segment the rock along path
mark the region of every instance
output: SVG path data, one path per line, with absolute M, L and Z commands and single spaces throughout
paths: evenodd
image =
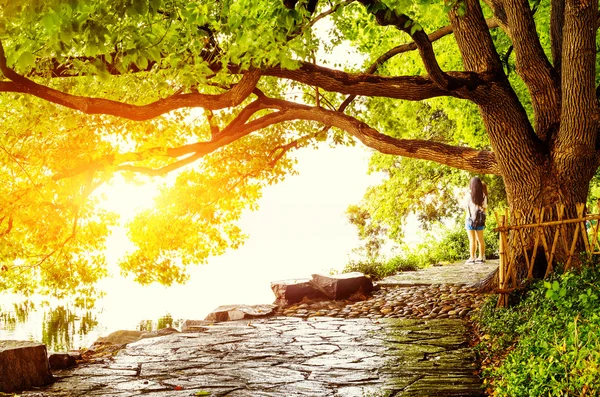
M 358 304 L 369 309 L 346 311 L 342 308 L 336 315 L 308 311 L 298 313 L 298 307 L 285 315 L 262 319 L 220 323 L 205 327 L 203 332 L 173 334 L 139 341 L 128 345 L 115 356 L 100 363 L 84 365 L 74 369 L 55 372 L 59 380 L 47 388 L 23 393 L 22 397 L 45 396 L 107 396 L 115 397 L 148 396 L 462 396 L 481 396 L 480 380 L 475 373 L 475 358 L 467 343 L 465 323 L 458 312 L 448 315 L 451 310 L 442 309 L 453 295 L 468 294 L 464 288 L 438 284 L 441 280 L 432 274 L 441 270 L 433 267 L 412 274 L 417 278 L 436 283 L 432 286 L 422 285 L 400 288 L 388 284 L 372 300 L 348 304 L 353 307 Z M 423 306 L 413 305 L 416 315 L 404 310 L 402 292 L 421 287 L 409 295 L 420 294 Z M 445 271 L 455 274 L 468 266 L 466 282 L 473 282 L 476 265 L 461 265 L 445 266 Z M 472 299 L 469 311 L 476 308 L 477 299 Z M 440 291 L 437 296 L 433 292 L 436 288 Z M 492 263 L 483 266 L 494 268 Z M 431 314 L 439 314 L 434 320 Z

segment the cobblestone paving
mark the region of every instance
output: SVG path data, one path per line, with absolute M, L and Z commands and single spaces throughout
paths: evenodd
M 497 260 L 481 264 L 467 264 L 461 263 L 443 266 L 435 266 L 413 272 L 406 272 L 386 278 L 378 284 L 384 287 L 367 300 L 355 302 L 350 300 L 305 302 L 277 308 L 276 315 L 304 318 L 319 316 L 326 316 L 344 318 L 366 317 L 375 319 L 380 318 L 424 319 L 447 318 L 466 318 L 485 300 L 486 296 L 476 293 L 475 289 L 468 286 L 483 278 L 499 265 Z
M 290 317 L 307 318 L 322 316 L 345 318 L 352 318 L 365 317 L 374 319 L 385 318 L 420 319 L 466 318 L 485 301 L 485 295 L 478 294 L 471 288 L 443 284 L 442 285 L 384 288 L 374 293 L 372 297 L 367 300 L 355 302 L 349 300 L 313 302 L 302 303 L 278 308 L 276 314 Z

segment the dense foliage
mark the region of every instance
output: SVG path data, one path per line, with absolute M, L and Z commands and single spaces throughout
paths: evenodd
M 420 1 L 372 0 L 46 0 L 24 1 L 0 0 L 0 181 L 0 290 L 62 294 L 91 288 L 106 272 L 105 242 L 119 220 L 115 214 L 101 209 L 98 189 L 121 174 L 133 182 L 165 176 L 154 207 L 136 215 L 127 226 L 135 249 L 120 261 L 122 271 L 142 283 L 170 283 L 186 281 L 187 267 L 240 246 L 246 237 L 237 222 L 244 211 L 255 209 L 263 188 L 294 172 L 295 152 L 325 142 L 331 145 L 363 144 L 383 154 L 374 158 L 371 167 L 390 176 L 364 205 L 375 229 L 401 239 L 403 220 L 408 213 L 418 213 L 427 226 L 454 213 L 452 199 L 453 187 L 464 186 L 470 174 L 495 175 L 503 181 L 510 210 L 529 210 L 563 201 L 571 212 L 575 202 L 584 201 L 600 159 L 596 145 L 600 122 L 596 93 L 596 31 L 598 4 L 573 0 L 553 0 L 549 3 L 500 0 L 482 4 L 475 0 L 451 1 L 444 5 Z
M 495 302 L 491 299 L 478 315 L 482 340 L 479 346 L 479 351 L 482 357 L 489 390 L 494 397 L 547 396 L 594 396 L 600 394 L 600 379 L 597 374 L 600 369 L 600 335 L 598 331 L 600 324 L 600 272 L 595 265 L 583 267 L 579 272 L 571 272 L 556 276 L 550 280 L 537 282 L 518 305 L 507 309 L 495 309 Z

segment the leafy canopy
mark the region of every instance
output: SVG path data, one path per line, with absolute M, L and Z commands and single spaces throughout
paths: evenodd
M 501 175 L 501 170 L 477 110 L 489 86 L 505 84 L 501 73 L 487 74 L 465 66 L 453 29 L 483 29 L 505 60 L 506 72 L 515 66 L 510 57 L 511 43 L 497 18 L 486 9 L 487 27 L 478 4 L 456 1 L 442 6 L 425 1 L 361 0 L 228 0 L 224 1 L 142 0 L 46 0 L 22 1 L 0 0 L 0 117 L 3 127 L 0 143 L 0 290 L 37 291 L 57 294 L 89 290 L 106 272 L 105 241 L 119 217 L 100 208 L 101 200 L 94 192 L 118 173 L 133 181 L 172 175 L 163 182 L 153 208 L 136 215 L 127 227 L 136 249 L 120 262 L 124 274 L 132 274 L 141 283 L 186 281 L 186 268 L 242 244 L 245 236 L 236 223 L 244 210 L 255 209 L 263 187 L 278 182 L 294 171 L 294 151 L 326 142 L 332 145 L 352 145 L 358 140 L 384 155 L 374 157 L 373 168 L 390 174 L 385 184 L 369 193 L 386 219 L 415 209 L 415 202 L 438 189 L 437 199 L 419 207 L 424 214 L 450 193 L 439 186 L 462 177 L 439 163 L 464 172 Z M 507 75 L 525 109 L 530 109 L 527 87 L 514 73 Z M 419 184 L 413 195 L 400 195 L 397 190 Z M 416 163 L 388 155 L 427 160 L 434 163 Z M 393 224 L 390 230 L 400 236 L 401 224 Z M 547 29 L 542 23 L 539 37 L 547 37 Z

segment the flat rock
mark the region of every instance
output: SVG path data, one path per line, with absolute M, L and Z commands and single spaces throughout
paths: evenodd
M 176 333 L 181 332 L 176 329 L 172 327 L 165 327 L 167 328 L 163 328 L 156 331 L 156 335 L 159 336 L 169 335 L 173 333 Z
M 96 343 L 99 343 L 115 345 L 121 345 L 123 346 L 141 339 L 142 335 L 146 334 L 148 333 L 143 331 L 127 330 L 118 330 L 104 337 L 101 337 L 96 340 Z
M 498 267 L 500 261 L 488 259 L 485 263 L 467 264 L 460 262 L 452 264 L 440 266 L 433 266 L 415 271 L 407 271 L 386 277 L 377 283 L 383 287 L 432 285 L 441 284 L 468 285 L 476 283 L 486 277 L 492 271 Z
M 363 273 L 357 272 L 353 272 L 349 273 L 346 273 L 334 275 L 312 274 L 312 279 L 310 283 L 330 299 L 345 299 L 357 293 L 361 292 L 365 294 L 370 294 L 373 290 L 373 284 L 370 278 L 366 277 Z
M 241 397 L 268 396 L 378 396 L 393 395 L 397 397 L 445 396 L 478 397 L 483 395 L 479 378 L 474 372 L 475 357 L 466 340 L 467 329 L 461 320 L 407 320 L 387 319 L 374 321 L 363 318 L 354 319 L 269 317 L 255 320 L 215 323 L 202 333 L 175 333 L 161 338 L 145 339 L 130 344 L 105 365 L 82 366 L 62 372 L 59 380 L 51 386 L 21 395 L 24 397 L 130 397 L 143 396 L 162 397 L 203 395 Z
M 46 345 L 29 341 L 21 341 L 7 340 L 5 341 L 0 341 L 0 392 L 15 392 L 46 385 L 52 383 L 54 379 L 50 371 L 50 367 L 48 361 Z
M 310 279 L 306 278 L 301 279 L 297 279 L 283 280 L 271 282 L 271 288 L 276 297 L 274 304 L 281 306 L 293 304 L 301 301 L 305 299 L 327 299 L 327 295 L 313 286 Z
M 208 329 L 208 325 L 210 325 L 210 322 L 202 320 L 186 320 L 183 324 L 181 328 L 181 332 L 186 333 L 202 332 L 206 332 Z
M 168 335 L 174 333 L 179 333 L 177 329 L 171 327 L 167 327 L 157 331 L 148 331 L 126 330 L 118 330 L 104 337 L 98 338 L 92 347 L 100 345 L 124 346 L 142 339 Z
M 277 305 L 262 304 L 260 305 L 226 305 L 220 306 L 206 316 L 205 321 L 212 322 L 234 321 L 237 320 L 262 317 L 272 315 Z

